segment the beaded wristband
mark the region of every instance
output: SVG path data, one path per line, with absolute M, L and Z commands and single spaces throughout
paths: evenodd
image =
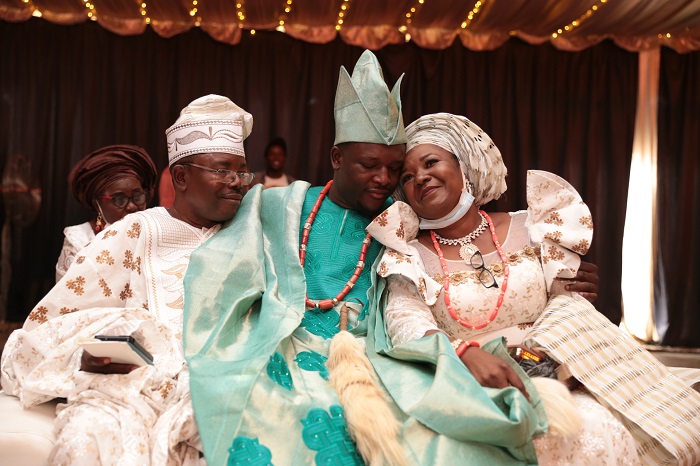
M 479 348 L 480 346 L 479 342 L 473 341 L 463 341 L 458 347 L 456 350 L 457 356 L 461 358 L 461 357 L 469 347 L 474 347 Z
M 460 345 L 464 343 L 464 340 L 462 339 L 456 339 L 451 341 L 451 345 L 456 352 Z

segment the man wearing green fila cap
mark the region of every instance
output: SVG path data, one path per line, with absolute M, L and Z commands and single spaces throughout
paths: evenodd
M 335 103 L 336 138 L 331 153 L 334 177 L 325 187 L 312 187 L 301 181 L 284 188 L 250 189 L 234 220 L 191 256 L 185 280 L 184 346 L 191 377 L 191 394 L 206 459 L 209 465 L 260 464 L 291 465 L 330 464 L 536 464 L 532 436 L 546 430 L 545 412 L 534 388 L 526 381 L 530 402 L 517 390 L 482 388 L 464 368 L 447 341 L 448 351 L 434 339 L 407 346 L 408 352 L 384 356 L 386 334 L 383 325 L 376 325 L 385 283 L 374 273 L 381 246 L 363 231 L 370 221 L 391 202 L 387 200 L 397 185 L 406 143 L 399 93 L 400 79 L 390 93 L 375 55 L 365 50 L 351 74 L 341 67 Z M 493 345 L 492 352 L 504 351 L 502 345 Z

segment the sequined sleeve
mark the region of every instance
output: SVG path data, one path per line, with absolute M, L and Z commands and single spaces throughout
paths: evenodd
M 439 330 L 430 308 L 420 297 L 413 281 L 401 275 L 392 275 L 387 278 L 388 284 L 388 304 L 385 310 L 385 318 L 388 332 L 394 346 L 405 342 L 423 337 L 428 330 Z

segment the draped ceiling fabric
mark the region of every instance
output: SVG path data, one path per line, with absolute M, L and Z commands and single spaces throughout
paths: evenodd
M 439 0 L 194 0 L 0 0 L 0 19 L 18 23 L 37 15 L 56 24 L 69 25 L 94 20 L 109 31 L 122 35 L 141 35 L 149 25 L 160 37 L 170 38 L 198 26 L 215 40 L 232 45 L 239 44 L 242 34 L 257 30 L 280 30 L 297 39 L 312 43 L 330 43 L 339 35 L 347 44 L 377 50 L 389 44 L 402 44 L 408 37 L 420 47 L 430 49 L 447 49 L 456 40 L 474 51 L 493 50 L 514 36 L 534 45 L 549 41 L 559 50 L 578 51 L 610 38 L 627 51 L 639 51 L 665 45 L 681 53 L 700 49 L 700 2 L 693 0 L 494 0 L 469 1 Z

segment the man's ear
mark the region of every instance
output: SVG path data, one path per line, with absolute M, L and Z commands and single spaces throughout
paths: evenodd
M 185 166 L 181 165 L 174 165 L 171 169 L 171 175 L 173 186 L 176 191 L 181 191 L 181 192 L 186 190 L 187 181 L 186 170 Z
M 332 166 L 333 170 L 338 170 L 340 167 L 340 163 L 342 158 L 342 154 L 340 150 L 337 146 L 333 146 L 331 149 L 331 154 L 330 152 Z

